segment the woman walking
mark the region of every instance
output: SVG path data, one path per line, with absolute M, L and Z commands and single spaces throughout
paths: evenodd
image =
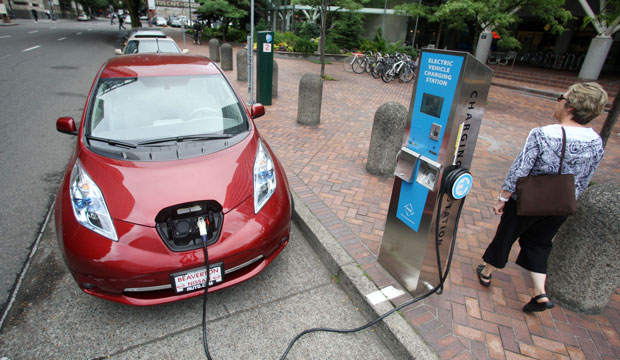
M 478 266 L 477 273 L 480 283 L 484 286 L 490 286 L 493 270 L 505 268 L 512 245 L 518 238 L 521 249 L 516 263 L 529 271 L 534 285 L 533 297 L 522 309 L 526 312 L 534 312 L 554 308 L 553 304 L 545 292 L 547 261 L 551 250 L 553 238 L 567 217 L 563 216 L 517 216 L 516 182 L 518 178 L 530 175 L 557 174 L 560 166 L 564 132 L 566 137 L 566 147 L 561 173 L 574 175 L 576 198 L 587 187 L 604 154 L 601 138 L 593 129 L 585 126 L 601 113 L 608 99 L 607 94 L 598 83 L 589 82 L 572 85 L 567 92 L 558 97 L 553 116 L 557 120 L 556 124 L 534 128 L 530 133 L 522 150 L 514 160 L 503 183 L 498 200 L 493 207 L 495 214 L 502 215 L 495 236 L 482 257 L 484 262 Z

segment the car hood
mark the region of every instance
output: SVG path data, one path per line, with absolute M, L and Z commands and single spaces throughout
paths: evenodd
M 216 200 L 222 207 L 225 214 L 253 194 L 253 168 L 258 142 L 254 133 L 235 145 L 223 150 L 203 156 L 182 160 L 154 162 L 139 162 L 110 159 L 95 154 L 85 149 L 79 156 L 84 168 L 91 178 L 101 189 L 111 216 L 114 219 L 147 226 L 155 226 L 155 217 L 163 209 L 173 205 L 202 200 Z

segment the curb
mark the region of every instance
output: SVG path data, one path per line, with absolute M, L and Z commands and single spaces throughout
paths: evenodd
M 368 279 L 355 260 L 351 258 L 338 242 L 307 207 L 295 192 L 291 190 L 294 201 L 293 219 L 307 238 L 311 246 L 317 253 L 330 272 L 337 275 L 343 289 L 352 300 L 359 308 L 363 316 L 369 321 L 373 320 L 395 308 L 390 302 L 386 301 L 373 305 L 367 300 L 366 295 L 379 290 L 373 282 Z M 438 355 L 406 321 L 403 317 L 397 314 L 393 314 L 372 326 L 387 347 L 391 350 L 396 359 L 439 359 Z

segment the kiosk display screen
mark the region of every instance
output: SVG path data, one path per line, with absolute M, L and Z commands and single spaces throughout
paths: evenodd
M 426 93 L 423 93 L 422 101 L 420 111 L 428 115 L 439 118 L 441 117 L 441 112 L 444 98 Z

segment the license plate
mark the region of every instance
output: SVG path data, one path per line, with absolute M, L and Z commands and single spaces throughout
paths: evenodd
M 206 270 L 205 266 L 200 268 L 194 269 L 182 272 L 176 273 L 170 275 L 172 286 L 176 293 L 181 293 L 204 289 L 206 282 Z M 219 283 L 223 281 L 223 264 L 221 263 L 210 265 L 209 274 L 209 286 Z

